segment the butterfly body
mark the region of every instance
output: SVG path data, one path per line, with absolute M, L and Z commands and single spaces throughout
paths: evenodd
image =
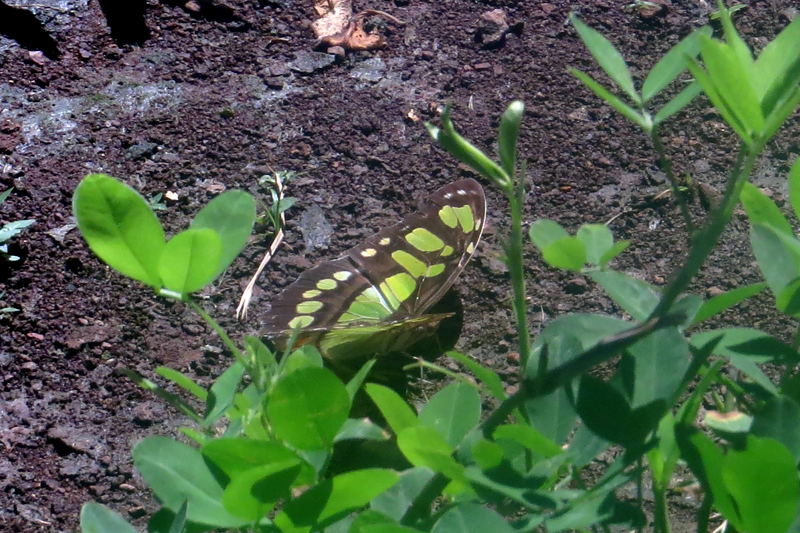
M 483 189 L 475 180 L 468 179 L 452 183 L 433 193 L 420 210 L 405 217 L 401 223 L 382 229 L 337 259 L 323 262 L 305 272 L 274 301 L 263 325 L 262 334 L 272 338 L 278 348 L 284 347 L 293 330 L 299 327 L 300 331 L 295 345 L 313 344 L 329 359 L 340 360 L 399 351 L 434 332 L 447 313 L 425 314 L 448 290 L 474 253 L 481 236 L 485 221 L 486 207 Z

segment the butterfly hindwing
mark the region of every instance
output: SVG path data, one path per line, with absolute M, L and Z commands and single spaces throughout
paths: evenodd
M 279 341 L 288 337 L 294 327 L 302 327 L 297 345 L 313 342 L 326 357 L 341 357 L 342 348 L 371 355 L 404 346 L 435 329 L 443 316 L 425 318 L 424 313 L 440 299 L 453 283 L 473 254 L 482 234 L 486 209 L 483 189 L 476 181 L 469 179 L 453 183 L 433 193 L 421 210 L 405 217 L 401 223 L 381 230 L 336 260 L 324 262 L 305 272 L 276 299 L 265 321 L 263 333 Z

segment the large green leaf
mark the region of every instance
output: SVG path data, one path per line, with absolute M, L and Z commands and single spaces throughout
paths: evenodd
M 291 494 L 291 488 L 294 484 L 301 470 L 302 466 L 300 459 L 296 457 L 287 460 L 263 465 L 235 475 L 225 489 L 222 501 L 226 509 L 233 514 L 250 521 L 255 522 L 266 516 L 280 500 L 288 499 Z
M 276 442 L 242 437 L 230 437 L 228 438 L 217 438 L 212 440 L 202 448 L 202 455 L 229 478 L 233 478 L 253 469 L 268 465 L 289 463 L 298 459 L 298 455 L 293 451 Z M 298 483 L 312 483 L 314 472 L 309 468 L 305 468 L 298 479 Z
M 161 279 L 158 272 L 158 262 L 166 243 L 163 230 L 156 216 L 139 193 L 113 178 L 103 174 L 90 174 L 79 184 L 73 197 L 73 211 L 80 230 L 92 250 L 104 261 L 123 274 L 157 289 L 161 288 Z
M 798 159 L 792 166 L 789 177 L 789 192 L 791 204 L 796 217 L 800 218 L 800 159 Z M 796 19 L 800 21 L 800 18 Z
M 202 288 L 213 280 L 216 267 L 218 263 L 222 248 L 222 242 L 219 235 L 215 231 L 208 229 L 190 229 L 180 233 L 168 241 L 159 259 L 158 270 L 164 285 L 167 289 L 181 294 L 185 297 L 189 294 Z
M 720 313 L 749 298 L 761 292 L 767 285 L 762 282 L 743 286 L 726 292 L 713 297 L 703 303 L 693 320 L 693 324 L 697 324 Z
M 267 405 L 267 415 L 277 436 L 297 448 L 307 450 L 321 450 L 331 446 L 337 434 L 347 418 L 350 408 L 350 399 L 345 385 L 328 369 L 305 368 L 284 376 L 275 386 Z
M 787 242 L 782 237 L 789 237 L 788 235 L 765 224 L 752 224 L 751 229 L 751 244 L 757 261 L 765 280 L 776 297 L 794 280 L 800 277 L 800 254 Z
M 727 491 L 736 503 L 736 510 L 741 522 L 737 529 L 751 533 L 776 533 L 785 531 L 793 521 L 800 496 L 800 483 L 797 472 L 795 459 L 782 443 L 772 439 L 760 439 L 751 435 L 748 440 L 746 449 L 742 451 L 732 450 L 724 457 L 722 465 L 722 475 Z M 731 519 L 724 513 L 725 518 Z
M 780 395 L 772 398 L 754 415 L 751 430 L 752 435 L 762 438 L 772 438 L 782 443 L 792 454 L 796 462 L 800 461 L 800 407 L 790 396 Z
M 435 428 L 445 439 L 449 446 L 456 448 L 471 429 L 475 427 L 480 422 L 481 406 L 480 395 L 474 387 L 462 382 L 458 382 L 449 385 L 437 393 L 429 400 L 420 413 L 419 420 L 422 425 Z
M 399 475 L 392 470 L 378 469 L 365 469 L 342 474 L 313 487 L 298 497 L 288 502 L 273 521 L 283 533 L 308 532 L 312 530 L 320 530 L 345 514 L 368 504 L 371 500 L 397 483 Z
M 604 256 L 613 246 L 614 242 L 611 230 L 605 224 L 584 224 L 579 229 L 576 236 L 582 241 L 585 246 L 586 254 L 586 261 L 592 264 L 600 265 Z
M 434 472 L 426 467 L 414 467 L 401 473 L 398 483 L 373 499 L 370 505 L 372 509 L 380 512 L 399 522 L 414 502 L 419 493 L 424 489 L 426 485 L 434 476 Z
M 513 533 L 518 530 L 511 527 L 505 519 L 494 511 L 475 503 L 465 502 L 450 509 L 441 516 L 431 529 L 431 533 Z
M 193 229 L 212 229 L 220 236 L 222 243 L 221 253 L 212 277 L 213 280 L 229 266 L 244 247 L 252 231 L 256 215 L 255 201 L 251 195 L 242 191 L 228 191 L 213 199 L 197 214 L 191 225 Z
M 740 198 L 750 221 L 753 224 L 769 224 L 775 229 L 782 231 L 788 234 L 794 234 L 790 224 L 783 215 L 777 205 L 763 193 L 753 184 L 746 182 L 743 187 Z
M 248 522 L 229 513 L 222 505 L 223 488 L 215 478 L 205 463 L 200 451 L 167 437 L 154 436 L 146 438 L 133 449 L 134 464 L 163 505 L 174 512 L 178 512 L 184 501 L 188 501 L 188 520 L 222 528 L 241 527 Z
M 414 466 L 425 467 L 442 474 L 452 480 L 464 481 L 464 467 L 452 457 L 453 449 L 447 443 L 439 432 L 433 428 L 425 426 L 405 428 L 397 437 L 397 445 L 408 461 Z
M 659 399 L 668 400 L 676 393 L 682 382 L 691 362 L 689 350 L 684 336 L 675 328 L 665 328 L 651 334 L 631 346 L 628 350 L 634 362 L 631 404 L 632 408 L 640 407 Z
M 120 514 L 101 504 L 94 502 L 86 502 L 81 509 L 80 517 L 81 533 L 138 533 L 136 529 L 125 520 Z
M 393 390 L 385 386 L 372 383 L 368 383 L 365 387 L 367 393 L 376 405 L 387 422 L 396 435 L 408 427 L 413 427 L 419 425 L 419 421 L 416 414 L 408 404 L 404 401 L 402 397 Z
M 777 100 L 785 93 L 788 87 L 797 83 L 798 69 L 800 65 L 800 21 L 796 18 L 762 50 L 754 65 L 753 81 L 757 94 L 762 101 L 763 112 L 767 115 L 771 113 Z

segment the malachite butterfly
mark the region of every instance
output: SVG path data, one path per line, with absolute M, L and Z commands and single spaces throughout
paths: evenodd
M 473 179 L 465 179 L 450 184 L 433 193 L 419 211 L 405 217 L 401 223 L 381 230 L 337 259 L 323 262 L 305 272 L 274 301 L 263 325 L 262 334 L 272 339 L 278 349 L 284 349 L 295 327 L 301 328 L 294 347 L 312 344 L 328 359 L 338 361 L 367 357 L 400 351 L 435 332 L 440 322 L 453 313 L 426 314 L 446 293 L 475 252 L 484 227 L 486 212 L 485 196 L 481 185 Z

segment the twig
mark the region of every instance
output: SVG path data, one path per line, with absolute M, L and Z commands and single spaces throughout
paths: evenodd
M 274 255 L 284 238 L 285 215 L 282 211 L 280 214 L 280 226 L 272 242 L 268 251 L 264 256 L 257 270 L 250 280 L 242 295 L 236 311 L 236 317 L 243 320 L 247 315 L 247 311 L 249 307 L 256 281 L 258 277 Z M 279 174 L 275 172 L 275 180 L 279 203 L 284 197 L 284 188 Z

